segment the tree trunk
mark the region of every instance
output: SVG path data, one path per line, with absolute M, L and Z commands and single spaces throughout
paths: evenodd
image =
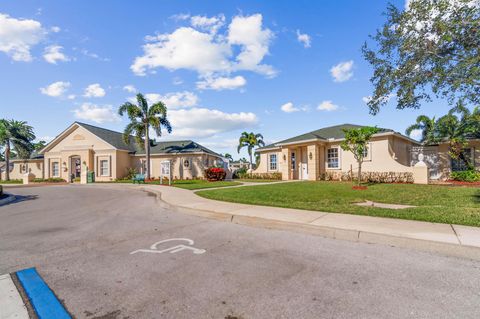
M 362 167 L 362 162 L 358 161 L 358 170 L 357 185 L 359 186 L 361 185 L 361 181 Z
M 146 178 L 147 180 L 150 179 L 150 152 L 149 133 L 149 128 L 148 124 L 145 124 L 145 141 L 144 141 L 146 156 Z
M 5 163 L 6 161 L 5 175 L 6 181 L 9 181 L 10 179 L 9 171 L 10 165 L 10 143 L 7 139 L 5 150 Z
M 249 153 L 250 161 L 250 168 L 253 172 L 253 162 L 252 155 L 253 154 Z

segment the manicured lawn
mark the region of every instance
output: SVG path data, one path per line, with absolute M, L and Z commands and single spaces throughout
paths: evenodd
M 270 185 L 262 185 L 228 189 L 196 192 L 198 195 L 211 199 L 250 204 L 332 212 L 385 217 L 476 226 L 480 226 L 480 188 L 468 187 L 454 187 L 431 185 L 394 184 L 376 184 L 368 186 L 368 190 L 352 190 L 352 184 L 339 182 L 296 182 Z M 376 207 L 362 207 L 351 204 L 368 200 L 384 203 L 414 205 L 419 207 L 398 210 L 384 209 Z
M 242 184 L 238 182 L 226 181 L 219 181 L 211 182 L 204 180 L 176 180 L 178 181 L 174 181 L 173 186 L 185 189 L 193 190 L 220 187 L 235 186 L 240 185 Z

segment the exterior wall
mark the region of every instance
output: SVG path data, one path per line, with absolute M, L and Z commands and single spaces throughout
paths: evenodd
M 126 151 L 121 150 L 117 150 L 116 153 L 116 178 L 124 178 L 127 174 L 127 169 L 133 167 L 133 160 L 131 155 Z
M 13 168 L 10 172 L 10 179 L 23 179 L 23 175 L 28 172 L 32 173 L 34 176 L 34 178 L 44 178 L 44 167 L 42 159 L 37 159 L 33 160 L 21 161 L 16 160 L 12 161 Z M 5 173 L 3 172 L 0 179 L 5 179 Z
M 159 178 L 161 175 L 161 162 L 167 160 L 171 161 L 171 174 L 174 179 L 189 179 L 204 178 L 204 170 L 217 164 L 218 157 L 206 154 L 180 154 L 178 155 L 151 155 L 151 160 L 150 164 L 151 170 L 151 178 Z M 145 158 L 139 155 L 140 156 L 132 156 L 132 166 L 139 172 L 143 173 L 142 164 Z M 189 165 L 185 166 L 185 161 L 188 161 Z
M 308 168 L 308 180 L 317 180 L 324 172 L 347 172 L 351 170 L 355 174 L 358 169 L 358 164 L 351 152 L 343 151 L 340 146 L 340 141 L 332 141 L 334 142 L 302 144 L 283 147 L 278 151 L 270 151 L 266 150 L 260 153 L 261 162 L 255 173 L 268 173 L 268 155 L 273 152 L 277 152 L 278 171 L 282 173 L 282 178 L 286 180 L 295 179 L 306 179 L 302 169 L 302 163 L 306 163 Z M 411 172 L 410 161 L 410 154 L 409 149 L 414 143 L 393 135 L 374 137 L 370 142 L 368 155 L 362 165 L 362 170 L 366 172 Z M 339 160 L 339 168 L 328 168 L 327 159 L 327 150 L 330 148 L 338 148 Z M 293 169 L 291 156 L 294 151 L 296 163 Z

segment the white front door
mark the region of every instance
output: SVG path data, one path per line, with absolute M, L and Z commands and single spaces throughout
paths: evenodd
M 304 180 L 308 180 L 308 164 L 303 162 L 301 164 L 301 178 Z

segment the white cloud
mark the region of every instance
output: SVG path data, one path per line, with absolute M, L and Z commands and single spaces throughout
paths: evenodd
M 130 69 L 137 75 L 145 75 L 148 71 L 153 72 L 157 68 L 161 67 L 169 70 L 186 69 L 196 71 L 201 78 L 212 76 L 218 77 L 233 72 L 243 70 L 253 71 L 270 77 L 277 74 L 273 67 L 262 63 L 263 59 L 269 52 L 269 46 L 274 34 L 270 30 L 262 27 L 262 14 L 256 14 L 249 16 L 237 16 L 233 18 L 226 33 L 220 35 L 211 31 L 214 27 L 216 33 L 222 20 L 221 16 L 211 18 L 195 16 L 191 18 L 192 26 L 177 28 L 174 32 L 146 37 L 147 42 L 143 47 L 143 56 L 136 57 Z M 239 52 L 235 57 L 234 52 Z M 208 31 L 204 31 L 207 26 Z
M 52 45 L 45 48 L 43 58 L 49 63 L 53 64 L 57 64 L 58 61 L 62 61 L 65 62 L 70 61 L 70 58 L 68 57 L 63 53 L 60 51 L 64 48 L 63 47 L 58 45 Z
M 199 141 L 200 144 L 206 147 L 214 150 L 219 149 L 236 149 L 236 148 L 238 144 L 238 138 L 236 139 L 227 139 L 213 140 L 210 138 L 208 139 Z
M 317 110 L 324 111 L 334 111 L 338 109 L 339 107 L 339 106 L 335 104 L 334 105 L 332 101 L 328 100 L 322 102 L 317 106 Z
M 300 109 L 294 106 L 292 102 L 289 102 L 284 104 L 279 108 L 284 112 L 289 113 L 296 112 L 300 111 Z
M 330 72 L 335 82 L 343 82 L 349 80 L 353 75 L 353 67 L 354 63 L 353 60 L 349 60 L 351 61 L 342 62 L 334 66 L 330 69 Z
M 231 113 L 226 113 L 219 110 L 203 108 L 192 108 L 190 109 L 185 109 L 169 111 L 168 116 L 173 128 L 173 135 L 176 137 L 193 137 L 197 138 L 213 136 L 217 134 L 245 128 L 255 126 L 258 121 L 257 116 L 253 113 L 249 112 Z M 211 124 L 215 122 L 215 126 Z
M 291 102 L 290 102 L 283 104 L 280 108 L 283 112 L 288 113 L 290 113 L 302 111 L 306 112 L 310 110 L 310 106 L 306 105 L 300 107 L 294 106 L 295 105 Z M 269 114 L 270 112 L 268 111 L 265 113 Z
M 297 30 L 296 32 L 297 36 L 297 40 L 301 43 L 302 43 L 305 48 L 310 48 L 311 46 L 311 38 L 308 34 L 304 33 L 300 33 L 300 30 Z
M 31 48 L 40 42 L 46 36 L 46 31 L 42 28 L 41 23 L 35 20 L 27 19 L 16 19 L 9 16 L 9 15 L 0 13 L 0 51 L 5 53 L 15 61 L 23 61 L 27 62 L 33 60 L 30 52 Z
M 55 33 L 57 33 L 61 31 L 61 28 L 57 26 L 54 26 L 50 28 L 51 31 Z
M 138 75 L 145 75 L 147 70 L 152 70 L 159 67 L 163 67 L 170 70 L 183 69 L 188 69 L 196 71 L 203 74 L 221 71 L 226 71 L 231 68 L 228 58 L 231 53 L 230 47 L 225 43 L 216 42 L 213 35 L 207 33 L 203 33 L 189 27 L 182 27 L 169 34 L 164 34 L 156 36 L 156 41 L 143 45 L 144 55 L 136 58 L 134 62 L 131 66 L 132 71 Z
M 190 21 L 192 26 L 205 31 L 215 34 L 225 23 L 225 17 L 222 13 L 218 15 L 213 17 L 201 16 L 194 16 L 190 17 Z
M 105 96 L 106 92 L 105 91 L 100 85 L 99 83 L 94 83 L 96 84 L 91 84 L 88 86 L 87 87 L 84 92 L 84 97 L 101 97 Z
M 181 92 L 174 92 L 163 95 L 155 93 L 151 93 L 145 94 L 145 97 L 150 105 L 160 101 L 164 103 L 169 109 L 175 109 L 192 107 L 197 105 L 199 99 L 197 95 L 191 92 L 187 91 Z M 135 100 L 134 98 L 131 99 Z
M 76 95 L 72 94 L 71 94 L 67 96 L 67 99 L 72 100 L 76 98 Z
M 84 103 L 77 109 L 73 110 L 75 117 L 82 120 L 87 120 L 92 121 L 97 123 L 112 122 L 116 122 L 120 121 L 120 117 L 118 115 L 113 109 L 113 107 L 108 105 L 106 106 L 98 106 L 94 104 L 90 103 Z
M 124 90 L 130 93 L 135 93 L 137 92 L 136 88 L 132 85 L 126 85 L 123 87 L 123 91 Z
M 40 88 L 41 93 L 52 97 L 59 97 L 63 95 L 68 89 L 71 85 L 70 82 L 57 81 L 43 88 Z
M 228 43 L 241 46 L 241 52 L 237 55 L 236 59 L 238 63 L 234 66 L 234 70 L 248 70 L 260 73 L 270 77 L 275 76 L 277 72 L 270 65 L 260 64 L 263 59 L 269 52 L 269 45 L 274 36 L 271 30 L 262 28 L 262 22 L 263 18 L 261 14 L 256 14 L 249 16 L 235 16 L 229 26 L 228 37 Z
M 418 129 L 411 131 L 410 137 L 414 139 L 419 140 L 422 138 L 422 130 Z
M 202 89 L 210 89 L 219 91 L 221 90 L 228 89 L 230 90 L 240 88 L 246 85 L 247 81 L 243 76 L 236 76 L 231 78 L 227 77 L 219 77 L 215 78 L 211 77 L 206 77 L 204 80 L 197 82 L 197 88 Z

